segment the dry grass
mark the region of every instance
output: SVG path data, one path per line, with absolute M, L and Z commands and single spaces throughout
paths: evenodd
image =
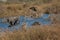
M 54 24 L 49 26 L 45 25 L 47 26 L 43 25 L 45 26 L 40 26 L 36 25 L 31 27 L 32 28 L 24 29 L 24 27 L 22 28 L 23 30 L 20 29 L 16 30 L 15 30 L 12 32 L 8 30 L 6 30 L 6 31 L 1 33 L 0 36 L 0 40 L 60 40 L 60 23 L 56 24 Z M 18 4 L 13 4 L 15 3 L 11 4 L 6 4 L 0 5 L 0 18 L 4 17 L 17 16 L 23 15 L 26 16 L 31 16 L 33 12 L 32 10 L 31 12 L 29 8 L 33 6 L 35 6 L 36 7 L 38 11 L 36 12 L 38 15 L 39 17 L 41 13 L 42 13 L 47 9 L 48 9 L 50 13 L 55 13 L 56 9 L 58 12 L 56 13 L 60 13 L 60 3 L 58 2 L 56 1 L 58 0 L 54 0 L 52 3 L 48 3 L 40 4 L 40 2 L 39 1 L 31 2 L 24 4 L 26 3 Z M 53 4 L 53 2 L 54 2 L 54 3 Z M 36 14 L 36 16 L 37 16 L 37 15 Z M 25 27 L 26 27 L 26 26 L 25 25 Z
M 40 26 L 36 25 L 30 28 L 29 28 L 25 31 L 23 31 L 19 29 L 12 32 L 8 31 L 5 31 L 5 33 L 1 33 L 4 35 L 1 37 L 0 36 L 0 40 L 60 40 L 60 26 L 58 24 L 56 25 L 52 26 L 54 25 L 48 26 Z
M 58 8 L 56 9 L 60 10 L 60 4 L 59 6 L 60 2 L 54 0 L 54 1 L 50 3 L 46 3 L 40 4 L 40 2 L 38 6 L 38 4 L 34 4 L 38 1 L 34 2 L 36 1 L 30 3 L 28 2 L 29 3 L 25 2 L 27 3 L 24 2 L 19 4 L 15 3 L 17 4 L 12 3 L 14 4 L 6 4 L 0 5 L 0 18 L 4 17 L 17 16 L 23 15 L 26 16 L 30 16 L 34 13 L 33 12 L 32 10 L 31 12 L 29 8 L 33 6 L 36 7 L 37 11 L 36 13 L 37 13 L 36 17 L 38 14 L 38 16 L 42 15 L 40 14 L 44 12 L 47 7 L 47 9 L 50 8 L 51 9 L 50 12 L 55 9 L 53 8 L 58 5 Z

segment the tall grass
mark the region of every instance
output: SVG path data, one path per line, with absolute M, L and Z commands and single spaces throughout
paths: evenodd
M 25 31 L 20 30 L 20 29 L 12 31 L 14 32 L 9 31 L 5 31 L 4 35 L 2 32 L 3 36 L 0 37 L 0 40 L 60 40 L 60 27 L 57 23 L 57 25 L 45 26 L 40 26 L 36 25 L 30 28 L 29 28 Z
M 48 9 L 50 13 L 54 13 L 55 10 L 58 10 L 56 11 L 60 13 L 59 9 L 60 11 L 60 4 L 59 6 L 60 3 L 59 2 L 51 3 L 47 4 L 49 3 L 45 4 L 39 5 L 41 4 L 38 5 L 34 4 L 34 3 L 33 1 L 31 5 L 31 3 L 27 3 L 17 4 L 6 4 L 0 5 L 0 18 L 3 17 L 18 16 L 22 15 L 26 16 L 30 16 L 33 15 L 34 12 L 32 10 L 31 12 L 29 8 L 32 7 L 36 7 L 37 12 L 35 12 L 36 16 L 40 16 L 42 12 L 43 13 L 45 10 L 46 9 Z

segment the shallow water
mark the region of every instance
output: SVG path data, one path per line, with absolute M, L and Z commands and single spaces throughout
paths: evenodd
M 45 14 L 44 15 L 38 18 L 32 18 L 21 16 L 19 18 L 20 21 L 19 24 L 12 27 L 11 29 L 13 29 L 13 27 L 16 29 L 17 29 L 22 26 L 24 22 L 27 24 L 27 27 L 33 26 L 31 25 L 35 22 L 38 22 L 42 25 L 48 25 L 52 23 L 52 20 L 48 17 L 51 15 Z M 6 28 L 4 29 L 8 28 L 9 24 L 7 23 L 1 23 L 1 21 L 4 19 L 0 19 L 0 24 L 0 28 Z M 46 20 L 47 18 L 48 20 Z M 48 19 L 48 18 L 49 18 L 50 19 Z

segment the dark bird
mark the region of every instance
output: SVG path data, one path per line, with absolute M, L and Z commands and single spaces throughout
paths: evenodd
M 40 23 L 39 22 L 35 22 L 31 25 L 40 25 Z
M 50 14 L 48 10 L 47 9 L 44 13 L 46 14 Z
M 7 27 L 12 27 L 13 26 L 13 22 L 11 21 L 8 23 L 11 24 Z
M 7 18 L 7 22 L 11 25 L 7 26 L 9 27 L 13 26 L 13 22 L 8 19 Z
M 35 7 L 30 7 L 31 10 L 36 11 L 37 11 Z
M 19 20 L 17 18 L 14 23 L 15 26 L 17 24 Z

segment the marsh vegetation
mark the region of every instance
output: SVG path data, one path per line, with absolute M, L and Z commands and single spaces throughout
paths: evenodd
M 0 1 L 0 40 L 60 40 L 60 1 L 58 0 L 7 0 L 6 2 Z

